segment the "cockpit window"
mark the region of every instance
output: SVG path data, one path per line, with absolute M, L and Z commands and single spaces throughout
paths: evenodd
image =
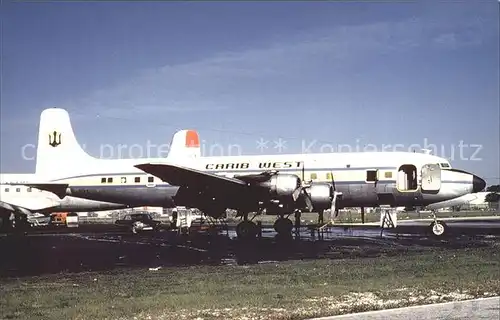
M 440 167 L 443 168 L 450 168 L 451 167 L 450 164 L 446 163 L 440 163 Z

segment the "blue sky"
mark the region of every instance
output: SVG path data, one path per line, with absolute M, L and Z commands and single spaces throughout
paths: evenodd
M 3 0 L 1 140 L 1 172 L 34 172 L 35 161 L 22 159 L 23 145 L 36 143 L 39 115 L 44 108 L 56 106 L 69 110 L 77 138 L 91 155 L 109 157 L 118 155 L 103 154 L 101 145 L 166 144 L 177 129 L 193 128 L 199 131 L 206 156 L 215 143 L 223 149 L 212 149 L 212 155 L 235 153 L 249 154 L 311 152 L 328 151 L 343 143 L 361 151 L 366 145 L 379 150 L 399 144 L 411 151 L 413 143 L 423 146 L 425 142 L 437 145 L 437 154 L 452 158 L 453 165 L 491 179 L 488 183 L 499 183 L 499 13 L 497 1 L 395 3 L 299 2 L 170 2 L 133 3 L 129 2 L 85 3 L 81 2 L 15 3 Z M 268 142 L 263 150 L 256 147 L 259 139 Z M 239 148 L 229 150 L 231 144 L 238 144 Z M 274 148 L 281 137 L 281 148 Z

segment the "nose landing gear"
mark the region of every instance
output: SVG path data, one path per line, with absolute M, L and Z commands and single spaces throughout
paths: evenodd
M 430 225 L 429 227 L 431 232 L 433 236 L 441 238 L 447 235 L 448 233 L 448 228 L 445 222 L 438 220 L 433 210 L 433 220 L 434 220 Z

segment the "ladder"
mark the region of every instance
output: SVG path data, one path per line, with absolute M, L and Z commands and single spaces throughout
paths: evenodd
M 191 222 L 188 216 L 190 212 L 186 207 L 177 207 L 177 221 L 176 226 L 178 230 L 179 233 L 188 233 Z

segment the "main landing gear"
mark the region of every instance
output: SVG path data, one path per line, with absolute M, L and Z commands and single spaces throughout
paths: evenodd
M 274 226 L 273 226 L 278 235 L 279 236 L 286 237 L 290 237 L 293 229 L 293 224 L 291 220 L 282 216 L 275 221 Z
M 252 221 L 248 219 L 248 213 L 242 215 L 244 220 L 238 224 L 236 228 L 236 232 L 239 239 L 245 240 L 254 238 L 258 235 L 259 231 L 259 227 Z M 280 237 L 291 237 L 294 226 L 291 220 L 283 216 L 285 215 L 280 215 L 280 217 L 276 220 L 274 224 L 274 228 Z
M 248 220 L 244 220 L 237 225 L 236 230 L 237 235 L 239 239 L 251 239 L 256 237 L 258 233 L 258 229 L 257 225 L 253 222 Z
M 238 224 L 236 228 L 236 231 L 238 238 L 243 240 L 255 238 L 257 235 L 259 231 L 257 226 L 253 221 L 249 220 L 248 219 L 248 213 L 243 213 L 239 212 L 238 215 L 242 215 L 243 217 L 243 221 Z

